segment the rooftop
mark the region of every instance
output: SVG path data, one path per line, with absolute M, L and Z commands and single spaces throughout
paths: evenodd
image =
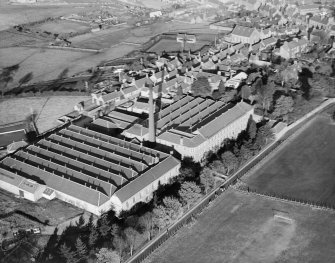
M 127 141 L 113 137 L 74 125 L 70 126 L 59 131 L 7 157 L 0 162 L 0 179 L 30 191 L 34 191 L 34 187 L 43 184 L 55 190 L 83 200 L 94 205 L 99 206 L 108 200 L 116 191 L 121 196 L 134 195 L 138 189 L 146 187 L 145 183 L 153 176 L 159 177 L 165 167 L 178 162 L 167 154 Z M 136 179 L 136 183 L 129 184 Z
M 254 31 L 255 30 L 257 29 L 253 28 L 242 26 L 237 25 L 233 30 L 231 34 L 234 35 L 236 35 L 244 37 L 250 37 Z

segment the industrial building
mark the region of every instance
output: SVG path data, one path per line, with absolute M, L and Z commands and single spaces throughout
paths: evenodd
M 191 157 L 194 161 L 198 162 L 202 160 L 206 153 L 218 147 L 228 138 L 236 138 L 240 132 L 246 129 L 250 116 L 254 114 L 254 108 L 250 105 L 244 102 L 240 102 L 235 105 L 209 99 L 200 98 L 200 97 L 185 96 L 177 101 L 155 114 L 155 131 L 150 131 L 145 122 L 136 124 L 128 129 L 124 130 L 123 135 L 130 138 L 136 138 L 141 141 L 148 140 L 152 132 L 156 138 L 156 142 L 172 147 L 184 157 Z
M 170 179 L 179 173 L 180 162 L 171 155 L 145 147 L 144 146 L 113 137 L 71 124 L 25 148 L 5 157 L 0 163 L 0 187 L 21 197 L 32 201 L 36 201 L 43 197 L 49 199 L 57 198 L 98 215 L 113 208 L 117 214 L 123 210 L 127 210 L 140 201 L 146 202 L 150 200 L 154 191 L 162 184 L 168 183 Z

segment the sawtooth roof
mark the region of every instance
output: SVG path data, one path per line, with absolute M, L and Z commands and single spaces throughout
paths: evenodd
M 0 163 L 0 179 L 27 191 L 34 192 L 40 184 L 55 190 L 82 200 L 98 207 L 106 202 L 117 192 L 121 198 L 134 195 L 138 189 L 144 189 L 154 178 L 158 178 L 180 163 L 168 154 L 127 141 L 113 137 L 74 125 L 60 130 L 14 154 L 3 159 Z

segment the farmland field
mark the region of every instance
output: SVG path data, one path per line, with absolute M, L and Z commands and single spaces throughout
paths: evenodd
M 122 25 L 108 29 L 75 37 L 69 39 L 74 47 L 96 49 L 103 49 L 102 52 L 86 52 L 78 50 L 59 49 L 55 49 L 39 47 L 20 47 L 16 46 L 4 48 L 0 48 L 0 68 L 10 66 L 15 64 L 19 64 L 19 71 L 14 75 L 14 80 L 8 87 L 10 88 L 18 85 L 18 81 L 27 74 L 32 73 L 33 75 L 30 84 L 35 82 L 56 79 L 68 67 L 68 76 L 85 71 L 90 68 L 94 67 L 101 63 L 121 57 L 128 54 L 132 51 L 140 49 L 140 45 L 146 42 L 153 36 L 166 32 L 178 31 L 179 30 L 184 31 L 188 29 L 198 30 L 209 27 L 205 25 L 194 25 L 182 23 L 174 21 L 167 22 L 169 23 L 159 22 L 151 25 L 134 28 L 131 28 L 127 25 Z M 13 45 L 13 39 L 25 44 L 44 45 L 42 41 L 19 35 L 13 37 L 9 35 L 5 39 L 0 38 L 4 45 Z M 0 16 L 2 11 L 0 9 Z
M 3 114 L 0 114 L 0 125 L 13 122 L 24 120 L 31 110 L 38 112 L 37 127 L 39 132 L 43 132 L 49 129 L 58 125 L 57 119 L 62 116 L 72 111 L 75 104 L 88 98 L 84 96 L 75 96 L 73 97 L 69 96 L 65 97 L 59 96 L 53 97 L 42 97 L 22 98 L 5 100 L 0 102 L 0 112 Z
M 10 86 L 17 86 L 18 80 L 32 71 L 33 77 L 31 83 L 53 79 L 57 79 L 64 69 L 69 68 L 68 76 L 71 76 L 76 73 L 84 71 L 97 65 L 103 61 L 111 60 L 125 55 L 137 48 L 136 46 L 128 45 L 122 45 L 109 49 L 104 52 L 99 53 L 64 50 L 41 48 L 19 47 L 4 48 L 0 50 L 0 68 L 13 65 L 19 63 L 19 69 L 14 77 L 14 81 Z
M 326 204 L 335 205 L 335 163 L 334 159 L 335 147 L 335 126 L 328 116 L 318 116 L 316 119 L 312 120 L 308 127 L 297 137 L 278 152 L 259 169 L 255 171 L 243 180 L 252 189 L 262 192 L 273 193 L 279 196 L 283 195 L 287 197 Z
M 73 46 L 84 48 L 98 49 L 107 48 L 122 42 L 129 42 L 133 43 L 142 44 L 146 42 L 153 36 L 164 33 L 169 32 L 189 31 L 190 29 L 193 32 L 201 31 L 205 29 L 207 34 L 209 29 L 207 24 L 200 25 L 196 25 L 181 23 L 177 21 L 170 21 L 166 23 L 164 22 L 159 22 L 149 25 L 139 27 L 131 28 L 127 25 L 123 25 L 93 33 L 88 34 L 74 37 L 69 39 L 72 42 Z M 211 40 L 214 39 L 214 35 L 212 35 Z
M 57 20 L 53 22 L 47 22 L 37 26 L 42 31 L 47 31 L 53 33 L 68 33 L 82 31 L 90 28 L 90 26 L 88 24 L 76 22 L 69 21 L 63 20 Z
M 48 41 L 49 40 L 38 37 L 37 37 L 31 34 L 27 34 L 18 32 L 15 30 L 7 30 L 5 31 L 1 31 L 0 36 L 0 48 L 13 47 L 11 46 L 30 45 L 39 46 L 46 45 Z
M 14 5 L 8 4 L 8 0 L 0 0 L 0 30 L 7 29 L 15 25 L 28 23 L 41 20 L 50 17 L 55 17 L 67 15 L 81 11 L 90 10 L 93 8 L 87 5 L 83 6 L 60 5 Z
M 182 228 L 178 233 L 163 244 L 145 263 L 166 263 L 170 262 L 179 263 L 202 263 L 206 262 L 217 263 L 233 262 L 250 263 L 288 262 L 293 263 L 303 262 L 307 263 L 320 262 L 335 262 L 335 238 L 333 234 L 335 230 L 335 212 L 315 210 L 308 207 L 269 199 L 252 194 L 242 193 L 229 188 L 222 196 L 215 200 L 211 207 L 203 212 L 192 226 Z M 273 218 L 273 209 L 286 212 L 293 221 L 289 222 Z

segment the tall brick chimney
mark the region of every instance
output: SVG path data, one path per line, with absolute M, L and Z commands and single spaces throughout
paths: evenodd
M 155 143 L 156 137 L 155 131 L 154 114 L 154 110 L 153 93 L 153 87 L 151 84 L 149 87 L 149 140 L 151 143 Z

